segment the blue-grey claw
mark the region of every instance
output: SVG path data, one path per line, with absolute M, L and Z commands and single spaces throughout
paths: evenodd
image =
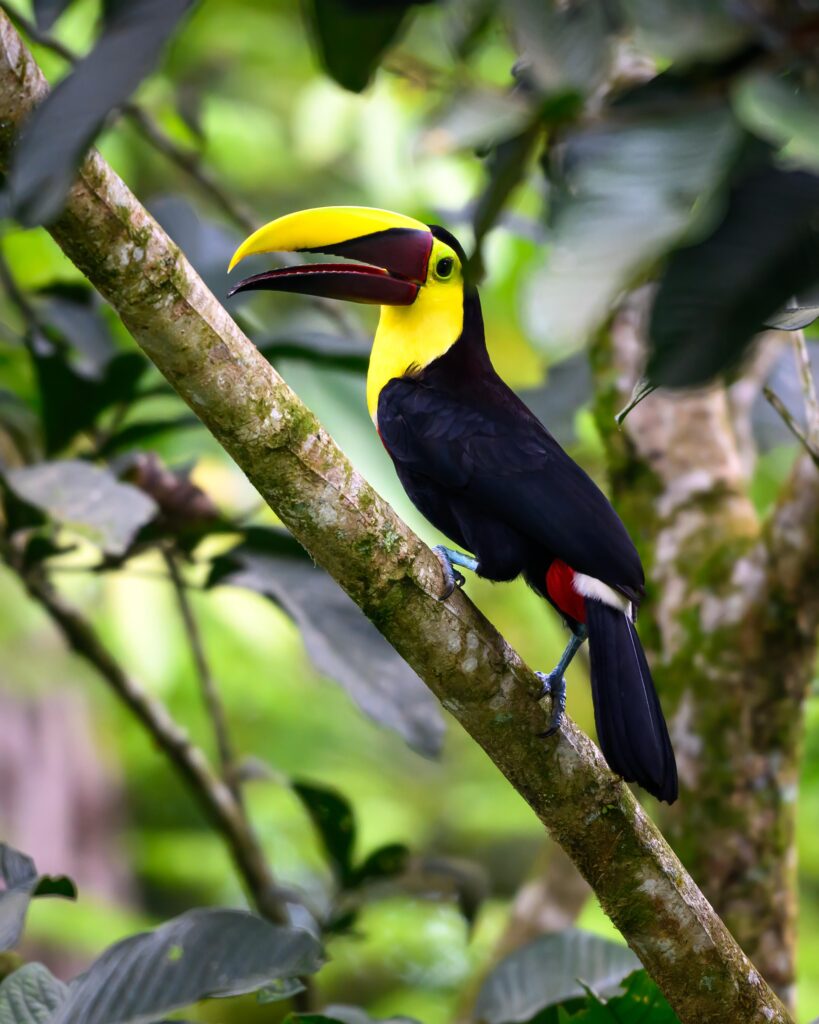
M 543 685 L 537 700 L 541 699 L 547 695 L 551 697 L 552 706 L 549 729 L 538 735 L 542 738 L 548 738 L 558 732 L 561 726 L 565 710 L 566 700 L 566 682 L 564 677 L 555 672 L 547 674 L 540 672 L 534 673 Z
M 445 546 L 441 545 L 437 545 L 432 549 L 441 564 L 444 581 L 444 589 L 441 595 L 437 599 L 442 602 L 447 600 L 454 591 L 456 587 L 461 588 L 465 582 L 465 577 L 458 571 L 454 567 Z

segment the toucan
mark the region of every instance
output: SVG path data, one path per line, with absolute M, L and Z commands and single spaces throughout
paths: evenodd
M 539 676 L 553 703 L 548 735 L 559 729 L 565 704 L 565 670 L 587 637 L 598 742 L 610 767 L 627 781 L 634 781 L 660 800 L 673 803 L 678 791 L 676 763 L 664 716 L 635 627 L 636 612 L 644 591 L 644 574 L 636 548 L 608 499 L 496 372 L 488 356 L 478 289 L 465 277 L 466 255 L 451 232 L 398 213 L 363 207 L 325 207 L 287 214 L 258 229 L 236 250 L 229 269 L 251 254 L 282 252 L 323 253 L 342 261 L 299 265 L 259 273 L 236 284 L 229 295 L 255 290 L 290 292 L 379 305 L 381 309 L 369 363 L 366 390 L 369 413 L 409 497 L 424 516 L 462 550 L 441 546 L 436 549 L 444 572 L 444 600 L 465 581 L 455 565 L 493 581 L 508 581 L 520 576 L 561 614 L 572 635 L 554 671 Z

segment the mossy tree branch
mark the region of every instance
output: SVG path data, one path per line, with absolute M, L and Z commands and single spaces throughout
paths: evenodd
M 571 721 L 548 743 L 540 739 L 547 713 L 533 698 L 540 687 L 533 674 L 461 592 L 440 603 L 440 566 L 432 554 L 356 472 L 323 429 L 212 296 L 180 252 L 97 153 L 92 153 L 83 165 L 64 213 L 49 230 L 63 250 L 119 313 L 132 335 L 314 558 L 335 577 L 520 792 L 593 887 L 603 907 L 671 1001 L 684 1024 L 742 1024 L 763 1020 L 785 1024 L 790 1016 L 747 959 L 626 786 L 610 773 L 596 747 Z M 17 127 L 48 89 L 42 75 L 7 18 L 0 16 L 0 167 L 6 167 Z

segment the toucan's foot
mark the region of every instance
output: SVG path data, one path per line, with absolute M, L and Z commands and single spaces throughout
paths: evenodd
M 472 557 L 448 548 L 443 545 L 437 545 L 432 549 L 441 564 L 444 580 L 444 590 L 438 600 L 443 601 L 447 600 L 457 587 L 462 587 L 465 582 L 465 578 L 453 565 L 458 564 L 475 571 L 478 566 L 477 560 Z
M 566 681 L 562 674 L 555 671 L 548 674 L 540 672 L 534 673 L 543 685 L 537 699 L 541 699 L 547 695 L 551 697 L 552 708 L 549 727 L 545 732 L 538 734 L 542 738 L 548 738 L 555 734 L 560 729 L 565 711 L 566 699 Z

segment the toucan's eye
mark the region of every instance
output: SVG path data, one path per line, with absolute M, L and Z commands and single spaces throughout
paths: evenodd
M 454 260 L 450 257 L 443 257 L 436 263 L 435 272 L 436 277 L 442 280 L 448 279 L 452 274 L 454 267 Z

